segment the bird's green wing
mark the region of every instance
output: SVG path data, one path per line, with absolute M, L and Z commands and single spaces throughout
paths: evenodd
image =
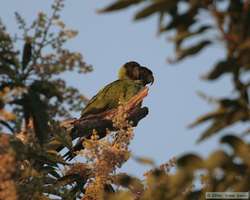
M 143 82 L 126 79 L 127 80 L 117 80 L 109 84 L 99 91 L 89 102 L 83 110 L 81 114 L 81 116 L 85 116 L 91 114 L 95 114 L 100 113 L 114 108 L 118 108 L 119 102 L 125 103 L 126 102 L 132 97 L 138 93 L 143 87 L 144 87 L 142 83 Z
M 101 98 L 106 91 L 111 87 L 112 87 L 112 83 L 113 85 L 116 81 L 107 85 L 99 91 L 96 95 L 92 97 L 88 103 L 82 111 L 81 113 L 81 117 L 85 115 L 92 114 L 100 113 L 101 112 L 105 111 L 106 108 L 104 100 L 103 102 L 101 102 Z

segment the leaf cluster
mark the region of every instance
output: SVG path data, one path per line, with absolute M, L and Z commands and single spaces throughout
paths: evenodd
M 240 191 L 245 192 L 249 190 L 249 142 L 246 136 L 249 134 L 249 128 L 246 128 L 249 122 L 249 68 L 250 62 L 249 58 L 250 50 L 250 5 L 249 1 L 237 0 L 203 0 L 199 1 L 195 0 L 148 0 L 144 1 L 128 0 L 117 0 L 99 11 L 102 13 L 117 11 L 133 6 L 138 8 L 134 16 L 134 20 L 148 19 L 154 15 L 158 17 L 158 32 L 163 35 L 167 35 L 169 39 L 175 46 L 175 59 L 167 59 L 172 63 L 176 63 L 192 56 L 197 55 L 204 49 L 213 45 L 223 45 L 225 55 L 223 59 L 217 61 L 210 71 L 202 77 L 206 81 L 216 81 L 224 76 L 228 76 L 232 81 L 233 93 L 225 97 L 216 98 L 208 96 L 201 92 L 200 96 L 206 100 L 216 105 L 214 110 L 201 116 L 189 126 L 192 127 L 205 123 L 207 127 L 201 134 L 197 142 L 204 141 L 210 137 L 221 133 L 226 129 L 237 124 L 242 124 L 243 130 L 237 137 L 236 134 L 226 135 L 221 138 L 221 146 L 227 145 L 232 149 L 220 149 L 213 152 L 206 159 L 201 157 L 196 154 L 186 154 L 177 160 L 177 171 L 171 175 L 167 175 L 163 173 L 163 177 L 155 177 L 153 184 L 149 184 L 143 196 L 139 198 L 152 199 L 204 199 L 207 191 L 211 192 Z M 121 196 L 113 199 L 133 199 L 129 194 L 122 192 Z
M 225 58 L 217 62 L 207 74 L 203 76 L 204 80 L 215 81 L 224 75 L 230 76 L 232 80 L 235 95 L 234 98 L 230 97 L 225 97 L 213 100 L 213 103 L 217 104 L 217 109 L 199 118 L 190 127 L 206 122 L 210 122 L 210 126 L 203 132 L 199 142 L 219 132 L 225 128 L 238 123 L 249 121 L 249 106 L 248 91 L 249 85 L 248 74 L 250 62 L 249 58 L 250 48 L 249 42 L 250 38 L 250 7 L 248 1 L 236 0 L 204 0 L 200 1 L 178 0 L 149 0 L 145 1 L 127 0 L 118 0 L 99 11 L 102 12 L 112 12 L 132 6 L 140 7 L 134 16 L 134 20 L 147 19 L 153 15 L 157 15 L 159 19 L 158 29 L 160 34 L 168 35 L 170 41 L 174 43 L 176 58 L 168 60 L 172 62 L 180 61 L 191 56 L 196 55 L 202 50 L 214 44 L 222 44 L 225 48 Z
M 60 120 L 70 117 L 73 112 L 80 111 L 87 99 L 75 88 L 67 85 L 62 75 L 68 72 L 84 74 L 92 71 L 92 66 L 86 64 L 81 53 L 72 51 L 65 47 L 66 43 L 77 35 L 77 31 L 67 28 L 60 16 L 60 12 L 64 6 L 63 0 L 55 0 L 51 7 L 51 15 L 40 12 L 35 20 L 28 26 L 25 20 L 19 13 L 15 13 L 20 35 L 11 36 L 2 22 L 0 22 L 0 127 L 1 131 L 0 156 L 4 162 L 0 163 L 1 168 L 8 167 L 6 161 L 10 157 L 14 164 L 9 167 L 10 171 L 10 175 L 7 183 L 11 183 L 9 186 L 14 191 L 17 199 L 58 199 L 58 197 L 65 199 L 71 199 L 75 198 L 76 193 L 73 186 L 63 184 L 59 181 L 64 175 L 63 169 L 69 165 L 54 147 L 55 143 L 60 146 L 70 149 L 72 145 L 72 139 L 65 130 L 60 127 Z M 8 185 L 4 191 L 8 191 Z M 9 194 L 9 199 L 13 199 Z M 23 48 L 18 50 L 20 46 Z
M 21 125 L 27 124 L 32 117 L 35 132 L 39 141 L 42 143 L 48 139 L 49 128 L 48 123 L 49 121 L 64 117 L 69 117 L 72 111 L 78 111 L 82 108 L 86 98 L 79 93 L 78 89 L 67 85 L 65 81 L 59 75 L 63 74 L 68 71 L 83 73 L 91 72 L 92 67 L 85 63 L 82 56 L 79 52 L 74 52 L 64 47 L 66 42 L 77 35 L 76 31 L 66 28 L 65 24 L 61 21 L 59 13 L 64 6 L 62 0 L 56 0 L 52 6 L 52 13 L 50 17 L 43 13 L 38 13 L 37 20 L 36 18 L 29 27 L 20 14 L 16 13 L 16 20 L 21 33 L 21 37 L 17 36 L 11 38 L 2 22 L 0 26 L 0 90 L 1 94 L 0 99 L 2 110 L 7 110 L 15 115 L 15 117 L 5 117 L 0 122 L 2 127 L 6 127 L 12 132 L 21 132 Z M 19 44 L 24 46 L 22 51 L 16 50 L 15 45 Z
M 231 151 L 226 151 L 221 149 L 213 151 L 207 158 L 202 158 L 202 157 L 192 153 L 184 155 L 160 167 L 154 168 L 145 174 L 145 179 L 143 182 L 134 177 L 123 174 L 117 175 L 116 180 L 125 190 L 121 189 L 116 193 L 109 196 L 110 199 L 114 200 L 137 199 L 148 200 L 153 199 L 157 200 L 168 199 L 182 200 L 205 199 L 206 192 L 223 192 L 227 191 L 236 192 L 247 192 L 250 186 L 250 176 L 249 172 L 250 168 L 249 157 L 250 146 L 239 137 L 232 135 L 226 135 L 221 138 L 220 143 L 228 147 Z M 174 167 L 176 168 L 174 172 L 169 171 Z
M 91 67 L 84 62 L 80 53 L 65 49 L 64 44 L 70 39 L 75 36 L 77 32 L 66 28 L 60 17 L 59 12 L 63 6 L 63 0 L 55 0 L 52 6 L 52 15 L 49 17 L 43 13 L 39 13 L 37 18 L 29 27 L 20 14 L 16 13 L 16 19 L 23 37 L 11 37 L 3 25 L 1 27 L 2 38 L 1 43 L 2 47 L 0 63 L 2 68 L 0 80 L 1 118 L 2 131 L 7 133 L 0 133 L 0 139 L 8 141 L 0 143 L 0 157 L 12 159 L 14 164 L 9 167 L 9 176 L 6 180 L 10 185 L 0 197 L 13 190 L 13 199 L 38 199 L 76 199 L 100 196 L 114 191 L 110 177 L 129 157 L 128 146 L 133 135 L 132 126 L 126 119 L 123 126 L 118 119 L 114 124 L 111 120 L 119 114 L 116 109 L 79 119 L 62 119 L 70 117 L 70 113 L 83 107 L 84 98 L 77 89 L 66 85 L 66 82 L 59 76 L 68 71 L 82 73 L 91 72 Z M 124 107 L 125 111 L 120 114 L 132 122 L 135 127 L 139 121 L 149 113 L 147 108 L 137 107 L 147 94 L 149 88 L 145 88 Z M 83 149 L 83 142 L 88 154 L 84 157 L 88 161 L 79 163 L 75 162 L 71 163 L 63 155 L 66 147 L 70 154 L 75 151 L 72 144 L 74 139 L 79 139 L 79 145 Z M 110 143 L 111 137 L 106 137 L 108 128 L 118 133 L 113 138 Z M 24 47 L 21 53 L 15 50 L 19 42 Z M 0 168 L 7 167 L 4 159 L 0 164 Z M 91 191 L 99 189 L 100 195 Z M 94 134 L 96 128 L 100 133 Z

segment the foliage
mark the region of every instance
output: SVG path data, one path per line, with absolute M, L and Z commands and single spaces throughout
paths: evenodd
M 135 116 L 138 120 L 133 121 L 136 126 L 139 120 L 147 115 L 149 109 L 137 106 L 147 94 L 147 88 L 141 91 L 126 104 L 114 109 L 85 118 L 75 119 L 70 119 L 72 111 L 78 111 L 82 108 L 86 98 L 80 94 L 77 89 L 66 85 L 65 81 L 59 76 L 68 71 L 82 73 L 90 72 L 92 68 L 84 62 L 81 54 L 77 52 L 72 52 L 63 46 L 70 39 L 76 36 L 77 32 L 67 28 L 61 20 L 59 13 L 63 6 L 63 0 L 55 0 L 52 6 L 52 13 L 50 17 L 43 13 L 39 13 L 37 18 L 29 27 L 20 14 L 16 13 L 16 20 L 22 33 L 21 37 L 11 37 L 1 22 L 0 61 L 0 87 L 1 113 L 0 156 L 1 160 L 0 167 L 0 199 L 18 199 L 23 200 L 30 199 L 34 200 L 45 199 L 103 199 L 110 193 L 114 191 L 115 181 L 111 180 L 117 169 L 130 158 L 129 144 L 133 136 L 133 126 L 127 118 Z M 83 144 L 85 148 L 83 152 L 84 162 L 74 161 L 70 164 L 62 151 L 66 148 L 71 152 L 73 149 L 72 140 L 84 136 L 84 140 L 79 140 L 81 145 Z M 94 129 L 90 127 L 91 123 L 95 125 L 104 131 L 99 133 Z M 15 50 L 19 43 L 24 46 L 22 52 Z M 114 127 L 115 131 L 105 130 Z M 135 107 L 136 113 L 133 113 Z
M 174 43 L 176 58 L 169 58 L 168 61 L 172 64 L 198 54 L 204 49 L 213 45 L 222 44 L 225 50 L 225 58 L 218 61 L 207 74 L 203 76 L 203 80 L 214 81 L 225 75 L 231 76 L 234 93 L 227 97 L 219 98 L 208 97 L 202 93 L 200 95 L 210 102 L 217 105 L 216 110 L 210 112 L 200 117 L 189 126 L 193 127 L 206 122 L 209 126 L 201 135 L 198 142 L 203 141 L 216 134 L 222 133 L 224 129 L 236 124 L 242 124 L 243 126 L 249 122 L 249 99 L 248 95 L 249 87 L 249 82 L 248 78 L 250 62 L 249 58 L 250 48 L 250 2 L 247 0 L 204 0 L 200 1 L 182 0 L 149 0 L 145 1 L 129 0 L 117 0 L 99 11 L 101 13 L 117 11 L 131 7 L 140 7 L 134 16 L 135 21 L 146 19 L 154 15 L 158 16 L 158 33 L 164 35 L 168 35 L 170 41 Z M 188 154 L 177 159 L 177 168 L 176 172 L 166 178 L 166 173 L 162 176 L 157 177 L 155 184 L 148 183 L 145 196 L 138 199 L 204 199 L 206 191 L 248 191 L 249 187 L 249 143 L 246 136 L 250 133 L 247 127 L 239 136 L 231 135 L 226 135 L 221 138 L 221 144 L 226 144 L 232 148 L 230 152 L 223 148 L 211 153 L 206 160 L 195 154 Z M 149 191 L 154 190 L 152 197 Z M 197 188 L 197 181 L 201 181 Z M 197 177 L 198 173 L 202 177 Z M 119 197 L 114 199 L 123 199 Z
M 8 151 L 9 145 L 9 140 L 7 136 L 5 135 L 0 135 L 0 199 L 13 200 L 17 199 L 17 193 L 14 180 L 13 179 L 13 178 L 15 174 L 15 168 L 17 163 L 16 162 L 15 157 L 11 151 Z
M 134 20 L 138 20 L 145 19 L 154 14 L 159 17 L 159 25 L 158 29 L 160 34 L 166 34 L 171 35 L 169 39 L 175 44 L 176 59 L 168 59 L 172 62 L 180 61 L 190 56 L 197 54 L 205 48 L 213 44 L 222 43 L 225 47 L 225 58 L 217 63 L 209 73 L 203 77 L 205 80 L 215 81 L 226 73 L 232 77 L 234 89 L 236 94 L 234 98 L 230 98 L 214 99 L 214 103 L 218 104 L 218 109 L 210 113 L 199 118 L 192 126 L 200 124 L 204 122 L 210 121 L 211 125 L 202 135 L 199 141 L 203 140 L 217 133 L 221 130 L 231 125 L 241 122 L 245 122 L 249 120 L 248 113 L 248 96 L 247 92 L 249 81 L 243 81 L 243 77 L 247 76 L 250 62 L 249 57 L 250 47 L 249 43 L 250 37 L 249 19 L 250 21 L 249 1 L 237 0 L 213 0 L 191 1 L 181 0 L 167 1 L 169 0 L 149 1 L 135 1 L 119 0 L 99 11 L 102 12 L 109 12 L 136 5 L 144 7 L 135 14 Z M 186 43 L 190 44 L 187 47 Z M 197 38 L 195 41 L 193 38 Z
M 71 188 L 55 184 L 59 178 L 63 176 L 63 166 L 68 165 L 62 156 L 53 147 L 52 142 L 56 142 L 63 146 L 70 148 L 71 144 L 71 140 L 63 129 L 59 125 L 59 120 L 70 117 L 72 112 L 80 111 L 87 99 L 79 93 L 78 89 L 67 85 L 60 75 L 68 72 L 87 73 L 92 71 L 92 67 L 85 63 L 81 54 L 65 48 L 65 43 L 77 35 L 77 31 L 67 28 L 60 17 L 60 12 L 64 5 L 62 0 L 55 0 L 51 7 L 52 11 L 51 17 L 41 12 L 29 27 L 19 12 L 15 14 L 18 27 L 21 33 L 21 36 L 11 36 L 7 31 L 5 26 L 0 21 L 0 102 L 1 106 L 0 119 L 1 131 L 9 134 L 1 133 L 1 143 L 0 149 L 1 163 L 1 190 L 0 199 L 48 199 L 50 195 L 58 196 L 64 199 L 72 199 Z M 23 47 L 22 51 L 15 50 L 22 45 Z
M 22 33 L 20 38 L 16 37 L 12 38 L 7 32 L 3 24 L 1 22 L 0 35 L 0 48 L 1 56 L 0 60 L 1 70 L 0 84 L 1 94 L 1 108 L 4 111 L 5 104 L 9 105 L 8 109 L 16 116 L 5 113 L 1 125 L 3 125 L 12 131 L 19 132 L 23 121 L 27 124 L 30 117 L 33 119 L 35 125 L 36 133 L 40 141 L 46 138 L 48 128 L 45 122 L 49 119 L 55 119 L 59 117 L 69 117 L 71 111 L 78 111 L 82 108 L 85 97 L 80 95 L 77 89 L 66 85 L 65 81 L 58 76 L 68 71 L 76 71 L 80 73 L 85 73 L 89 72 L 93 69 L 84 62 L 81 54 L 77 52 L 72 52 L 64 47 L 66 42 L 77 35 L 77 31 L 72 30 L 67 28 L 61 20 L 59 13 L 63 6 L 63 2 L 59 0 L 52 5 L 52 15 L 48 16 L 44 13 L 38 13 L 37 19 L 33 21 L 30 26 L 26 25 L 25 21 L 20 14 L 16 13 L 16 18 L 18 26 Z M 14 46 L 18 41 L 24 41 L 22 55 Z
M 147 158 L 135 158 L 138 162 L 151 165 L 153 170 L 146 172 L 142 180 L 124 173 L 115 173 L 117 169 L 132 156 L 128 146 L 134 135 L 133 126 L 128 119 L 126 105 L 121 105 L 112 116 L 115 131 L 99 132 L 92 128 L 82 142 L 86 149 L 78 154 L 84 158 L 82 162 L 75 162 L 69 163 L 62 155 L 61 150 L 65 147 L 72 151 L 72 141 L 75 137 L 75 119 L 63 121 L 71 116 L 72 111 L 79 111 L 87 100 L 77 89 L 67 85 L 59 76 L 68 71 L 82 73 L 90 72 L 92 68 L 84 62 L 81 53 L 73 52 L 63 47 L 66 42 L 77 35 L 76 31 L 68 29 L 61 19 L 59 14 L 64 5 L 62 0 L 55 0 L 52 6 L 52 15 L 48 16 L 44 13 L 39 13 L 37 18 L 29 27 L 20 14 L 16 13 L 16 18 L 19 28 L 22 33 L 21 37 L 11 37 L 1 21 L 0 26 L 0 119 L 1 131 L 6 133 L 0 133 L 0 199 L 74 199 L 95 200 L 109 199 L 114 200 L 131 199 L 154 200 L 171 199 L 204 199 L 206 191 L 241 191 L 246 192 L 250 186 L 250 165 L 249 160 L 250 146 L 245 136 L 249 134 L 249 130 L 244 131 L 244 135 L 229 134 L 222 137 L 220 141 L 222 148 L 211 153 L 206 159 L 196 154 L 187 154 L 173 159 L 159 167 L 155 166 L 153 161 Z M 130 6 L 143 6 L 135 15 L 135 20 L 145 19 L 154 15 L 159 15 L 159 33 L 171 35 L 170 40 L 175 44 L 176 58 L 168 60 L 172 63 L 180 61 L 197 54 L 207 47 L 217 43 L 225 44 L 225 58 L 217 63 L 203 78 L 214 82 L 224 75 L 231 76 L 235 94 L 226 98 L 211 98 L 201 94 L 206 99 L 217 105 L 217 109 L 197 119 L 190 127 L 206 122 L 210 122 L 209 126 L 201 135 L 199 142 L 203 141 L 213 135 L 220 133 L 229 126 L 249 120 L 248 83 L 247 76 L 250 63 L 249 57 L 250 49 L 250 2 L 246 0 L 156 0 L 117 0 L 99 12 L 108 12 L 124 9 Z M 17 50 L 20 44 L 24 47 L 21 52 Z

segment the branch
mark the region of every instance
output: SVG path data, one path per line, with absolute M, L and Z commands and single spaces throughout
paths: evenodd
M 118 111 L 118 109 L 113 109 L 108 111 L 107 111 L 97 114 L 92 114 L 85 117 L 83 117 L 79 119 L 74 119 L 66 120 L 61 123 L 61 127 L 66 129 L 70 135 L 72 139 L 73 140 L 79 137 L 90 138 L 94 129 L 96 130 L 99 136 L 99 138 L 102 138 L 106 136 L 106 132 L 108 128 L 109 131 L 113 131 L 117 130 L 113 125 L 112 120 L 116 115 Z M 148 108 L 146 107 L 142 107 L 141 109 L 140 105 L 144 98 L 147 96 L 148 92 L 148 88 L 146 87 L 145 86 L 143 90 L 142 90 L 136 95 L 129 100 L 126 104 L 122 105 L 124 109 L 124 112 L 126 112 L 128 117 L 127 118 L 128 121 L 132 122 L 133 127 L 137 126 L 140 120 L 147 116 L 148 112 Z M 58 146 L 57 151 L 59 151 L 63 148 Z
M 89 119 L 85 119 L 85 118 L 77 120 L 74 123 L 74 127 L 71 135 L 72 139 L 73 140 L 78 137 L 88 137 L 92 134 L 92 130 L 95 129 L 98 133 L 102 134 L 100 133 L 106 132 L 103 134 L 107 134 L 106 133 L 107 128 L 110 131 L 114 131 L 117 129 L 113 127 L 112 118 L 108 119 L 104 117 L 107 117 L 109 115 L 102 117 L 97 117 Z M 145 117 L 148 113 L 148 107 L 144 107 L 140 108 L 136 107 L 128 113 L 128 120 L 133 122 L 133 126 L 136 127 L 139 121 Z M 111 116 L 113 116 L 113 113 L 111 113 Z
M 78 137 L 87 136 L 92 133 L 93 128 L 94 129 L 98 132 L 106 132 L 106 129 L 110 129 L 108 130 L 113 131 L 117 130 L 113 127 L 112 120 L 116 115 L 118 111 L 118 109 L 113 109 L 108 111 L 107 111 L 97 114 L 92 114 L 85 117 L 79 119 L 73 122 L 73 126 L 74 126 L 71 137 L 74 139 Z M 146 86 L 145 88 L 138 93 L 138 94 L 133 97 L 124 105 L 124 110 L 128 115 L 128 120 L 133 122 L 133 127 L 137 126 L 138 122 L 148 114 L 148 109 L 149 108 L 145 107 L 142 108 L 138 106 L 148 94 L 148 89 Z

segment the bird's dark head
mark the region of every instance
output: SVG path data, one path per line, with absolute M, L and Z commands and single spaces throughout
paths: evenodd
M 140 64 L 134 61 L 131 61 L 124 64 L 119 71 L 119 79 L 125 79 L 138 80 L 142 81 L 144 85 L 146 85 L 150 83 L 152 84 L 154 81 L 154 79 L 152 71 L 145 67 L 140 65 Z
M 145 85 L 150 84 L 152 85 L 154 81 L 154 77 L 152 71 L 147 68 L 143 66 L 141 66 L 139 72 L 139 80 L 142 80 L 144 84 Z

